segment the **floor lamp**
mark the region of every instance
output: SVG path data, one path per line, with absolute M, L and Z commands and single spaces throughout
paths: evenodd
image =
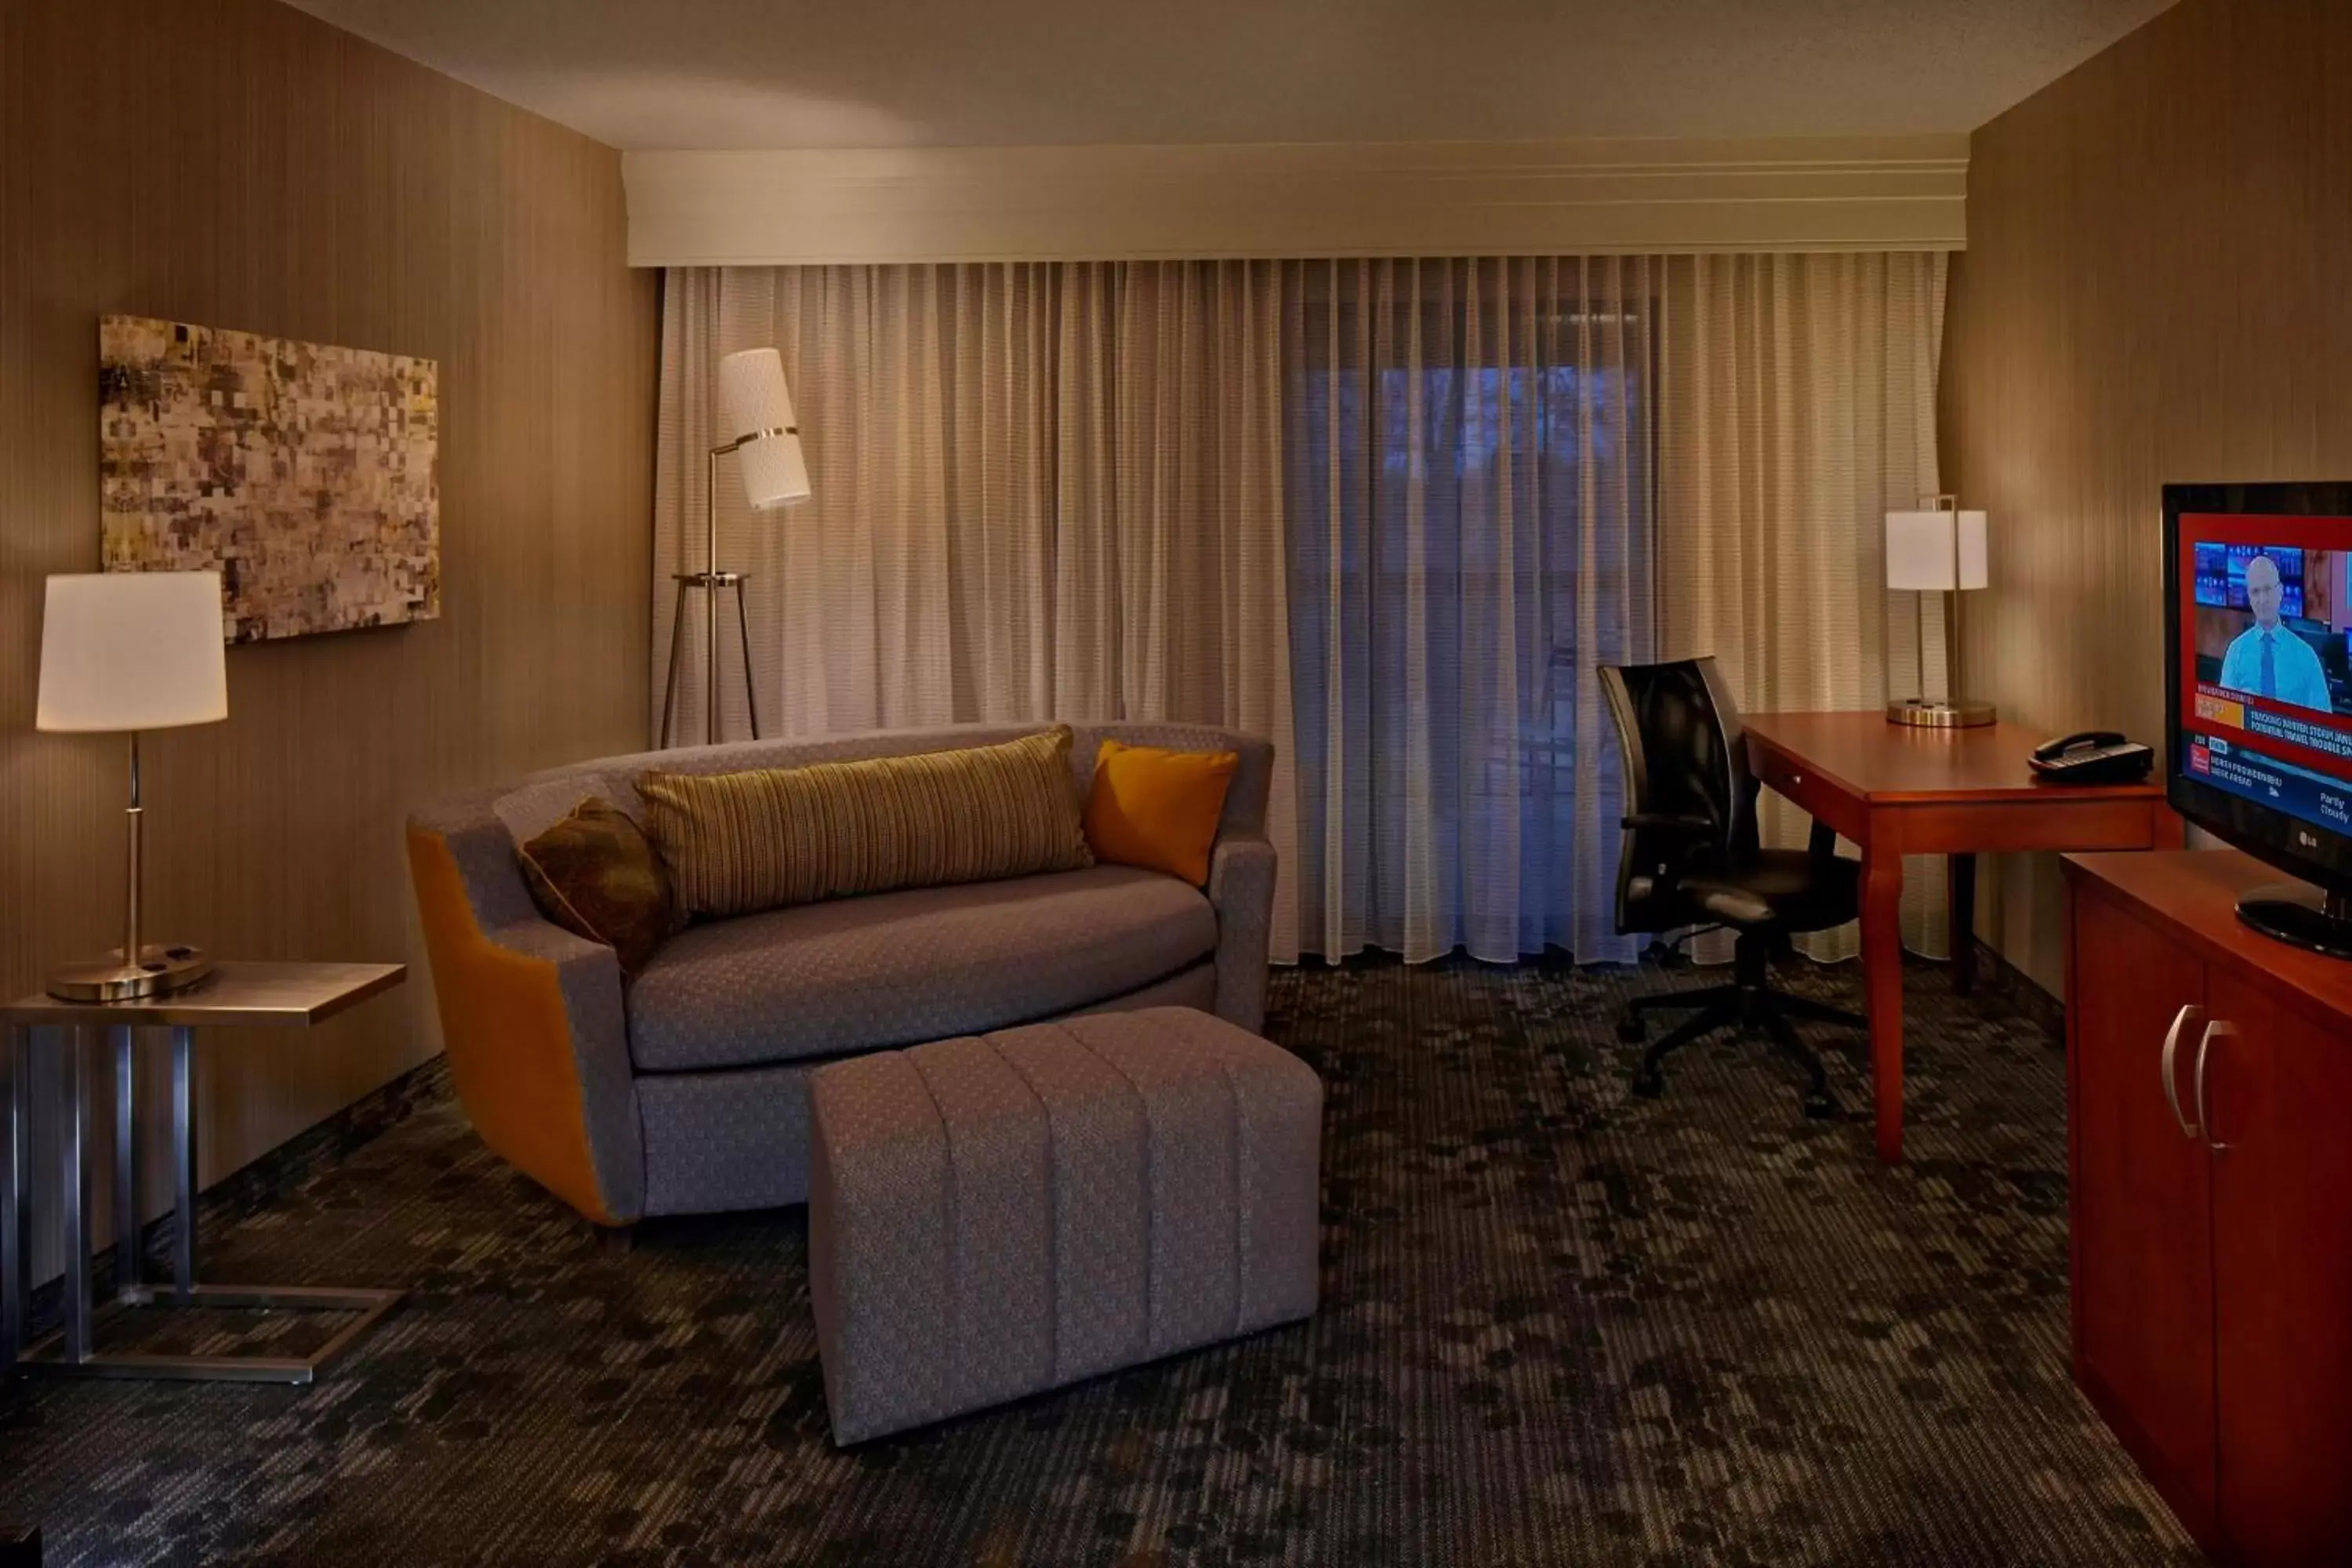
M 811 489 L 779 351 L 769 347 L 729 354 L 719 363 L 719 409 L 730 438 L 707 451 L 705 570 L 674 575 L 677 589 L 660 741 L 664 750 L 671 746 L 688 595 L 699 591 L 704 602 L 706 743 L 717 743 L 720 736 L 719 655 L 722 592 L 733 591 L 748 712 L 753 740 L 760 736 L 742 586 L 750 574 L 719 569 L 718 551 L 718 477 L 721 457 L 734 454 L 749 503 L 755 511 L 777 510 L 809 499 Z

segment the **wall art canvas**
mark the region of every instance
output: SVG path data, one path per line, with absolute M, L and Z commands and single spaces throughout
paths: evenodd
M 146 318 L 110 315 L 100 320 L 102 552 L 107 571 L 218 570 L 224 578 L 227 640 L 242 643 L 432 619 L 439 614 L 436 361 L 299 342 Z

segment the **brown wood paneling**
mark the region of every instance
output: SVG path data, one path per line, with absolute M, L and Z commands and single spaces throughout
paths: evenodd
M 2154 742 L 2162 732 L 2161 486 L 2167 482 L 2346 479 L 2352 466 L 2352 296 L 2336 264 L 2352 240 L 2352 8 L 2335 0 L 2189 0 L 1981 130 L 1972 138 L 1969 250 L 1956 268 L 1942 384 L 1942 452 L 1958 491 L 1995 516 L 1991 590 L 1971 598 L 1967 653 L 1969 689 L 2040 734 L 2110 725 Z M 2060 984 L 2062 935 L 2057 875 L 2047 856 L 1998 866 L 1983 900 L 1992 940 L 2047 987 Z
M 406 990 L 309 1033 L 226 1037 L 205 1054 L 204 1173 L 214 1180 L 430 1055 L 437 1046 L 402 859 L 401 819 L 419 801 L 560 762 L 644 742 L 657 279 L 628 269 L 618 154 L 268 0 L 9 0 L 0 13 L 0 986 L 31 990 L 47 962 L 108 945 L 119 900 L 121 776 L 116 742 L 32 733 L 42 577 L 98 562 L 96 318 L 134 312 L 436 358 L 441 363 L 443 614 L 436 622 L 231 649 L 227 723 L 155 735 L 148 744 L 152 930 L 246 959 L 407 959 L 415 975 Z

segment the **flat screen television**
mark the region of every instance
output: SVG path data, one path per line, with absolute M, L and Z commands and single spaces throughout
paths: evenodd
M 2176 811 L 2226 841 L 2300 880 L 2246 894 L 2238 913 L 2252 928 L 2300 946 L 2352 959 L 2352 484 L 2168 485 L 2165 493 L 2168 797 Z

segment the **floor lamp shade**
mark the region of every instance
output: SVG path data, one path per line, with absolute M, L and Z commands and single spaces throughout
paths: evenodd
M 794 504 L 809 498 L 811 488 L 780 353 L 772 347 L 730 353 L 719 362 L 720 408 L 723 417 L 719 435 L 735 449 L 747 497 L 754 510 L 766 510 Z
M 227 715 L 223 599 L 220 578 L 214 573 L 132 573 L 52 575 L 47 581 L 36 728 L 53 732 L 128 732 L 225 721 Z

